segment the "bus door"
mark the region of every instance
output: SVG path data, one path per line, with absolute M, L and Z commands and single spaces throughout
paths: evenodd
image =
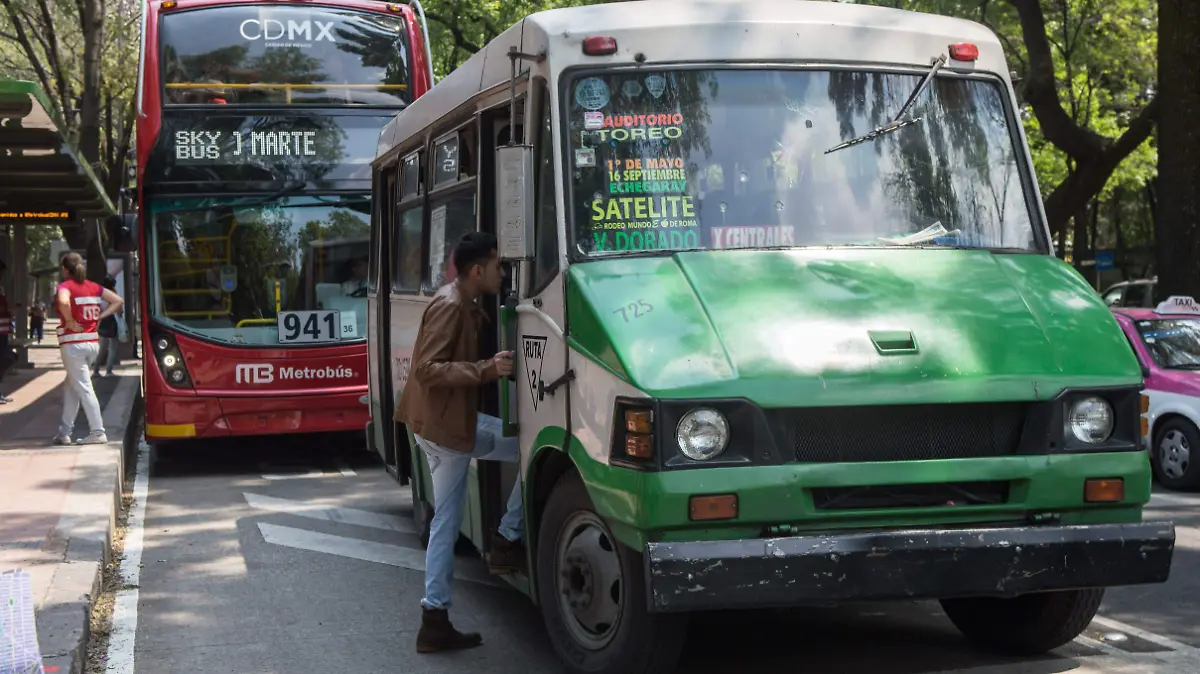
M 480 230 L 497 235 L 495 151 L 495 147 L 509 143 L 510 134 L 510 112 L 507 105 L 483 113 L 480 118 L 480 141 L 478 154 L 480 161 Z M 503 350 L 514 351 L 514 366 L 520 363 L 520 345 L 513 309 L 517 299 L 516 282 L 522 269 L 515 265 L 505 264 L 503 290 L 488 302 L 487 311 L 491 328 L 481 335 L 480 354 L 491 354 Z M 519 465 L 484 461 L 479 467 L 479 489 L 480 519 L 484 535 L 477 545 L 482 552 L 487 550 L 479 544 L 490 547 L 491 532 L 496 530 L 505 511 L 508 498 L 514 484 L 521 479 L 522 471 Z M 513 376 L 501 380 L 485 390 L 482 402 L 483 412 L 507 421 L 505 435 L 516 435 L 516 428 L 513 424 L 519 390 L 515 371 Z M 516 135 L 519 142 L 523 133 L 523 102 L 518 100 Z
M 411 473 L 411 458 L 405 438 L 398 434 L 393 417 L 395 407 L 394 378 L 389 340 L 381 337 L 390 334 L 391 306 L 389 295 L 391 290 L 393 237 L 392 230 L 398 196 L 399 168 L 389 168 L 380 174 L 380 203 L 373 205 L 380 213 L 372 253 L 377 263 L 371 279 L 377 284 L 374 298 L 368 300 L 374 310 L 374 315 L 368 317 L 370 330 L 377 336 L 369 341 L 368 366 L 373 371 L 369 379 L 373 386 L 378 385 L 379 390 L 369 393 L 374 407 L 371 411 L 374 426 L 373 433 L 378 443 L 376 448 L 387 470 L 403 485 L 407 484 Z
M 552 124 L 550 117 L 550 101 L 544 80 L 536 79 L 533 83 L 532 114 L 528 116 L 531 133 L 526 136 L 518 128 L 517 141 L 534 146 L 532 173 L 533 191 L 533 239 L 530 243 L 531 258 L 512 265 L 520 280 L 518 292 L 509 302 L 514 308 L 507 314 L 512 321 L 510 349 L 514 351 L 514 381 L 510 389 L 513 399 L 503 418 L 514 425 L 522 453 L 520 468 L 522 478 L 526 477 L 531 457 L 542 447 L 564 447 L 564 432 L 567 428 L 568 390 L 573 374 L 568 370 L 567 349 L 564 339 L 565 305 L 562 277 L 559 272 L 559 251 Z M 484 180 L 495 186 L 496 149 L 490 148 L 485 156 L 493 173 Z M 518 100 L 517 120 L 525 118 L 525 101 Z M 494 501 L 498 510 L 497 523 L 505 504 L 503 498 Z M 494 194 L 488 206 L 494 209 L 497 202 Z M 603 417 L 603 411 L 595 411 L 595 417 Z M 508 143 L 506 136 L 498 146 Z

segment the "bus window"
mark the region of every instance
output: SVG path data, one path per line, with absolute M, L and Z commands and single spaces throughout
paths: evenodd
M 541 123 L 537 150 L 538 166 L 535 185 L 536 195 L 535 234 L 536 240 L 536 253 L 530 285 L 530 295 L 538 293 L 548 285 L 558 272 L 558 246 L 557 217 L 552 126 L 549 94 L 543 81 L 540 85 L 540 115 Z
M 393 224 L 393 267 L 392 290 L 399 292 L 415 292 L 419 290 L 422 277 L 422 237 L 425 212 L 422 185 L 422 167 L 424 163 L 425 153 L 421 151 L 410 154 L 402 160 L 401 173 L 401 190 L 399 195 L 398 215 Z
M 167 104 L 359 104 L 393 106 L 409 103 L 407 51 L 403 20 L 397 16 L 332 7 L 251 5 L 202 8 L 163 16 L 161 59 Z
M 394 272 L 392 282 L 392 290 L 400 292 L 416 292 L 419 288 L 421 277 L 421 245 L 424 210 L 422 203 L 418 200 L 401 212 L 397 219 L 397 227 L 394 238 Z
M 431 200 L 430 223 L 430 255 L 425 277 L 426 287 L 433 290 L 455 279 L 455 272 L 452 264 L 453 246 L 463 235 L 476 229 L 476 192 L 473 186 L 470 190 L 458 191 L 451 195 Z

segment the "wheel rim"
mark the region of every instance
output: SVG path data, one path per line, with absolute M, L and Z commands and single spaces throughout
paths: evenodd
M 1181 430 L 1171 429 L 1164 434 L 1159 444 L 1158 460 L 1163 473 L 1171 479 L 1182 479 L 1187 472 L 1190 462 L 1190 449 L 1188 440 Z
M 583 511 L 570 516 L 560 531 L 556 552 L 556 590 L 561 614 L 568 629 L 577 643 L 590 650 L 599 650 L 608 645 L 615 636 L 623 611 L 623 573 L 613 538 L 604 523 L 594 513 Z

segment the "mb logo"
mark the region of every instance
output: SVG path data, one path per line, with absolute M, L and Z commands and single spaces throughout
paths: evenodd
M 534 409 L 536 411 L 538 404 L 543 397 L 541 375 L 547 341 L 547 337 L 541 336 L 526 336 L 522 335 L 523 353 L 523 364 L 527 372 L 529 388 Z
M 235 369 L 235 382 L 241 384 L 242 383 L 255 384 L 265 384 L 274 382 L 274 367 L 270 364 L 238 364 Z

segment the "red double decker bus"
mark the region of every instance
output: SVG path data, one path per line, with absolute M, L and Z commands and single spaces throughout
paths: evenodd
M 383 124 L 433 85 L 427 38 L 420 6 L 358 0 L 280 1 L 224 0 L 153 0 L 144 6 L 137 106 L 137 188 L 143 321 L 146 440 L 363 430 L 367 422 L 367 277 L 375 255 L 370 249 L 371 163 Z

